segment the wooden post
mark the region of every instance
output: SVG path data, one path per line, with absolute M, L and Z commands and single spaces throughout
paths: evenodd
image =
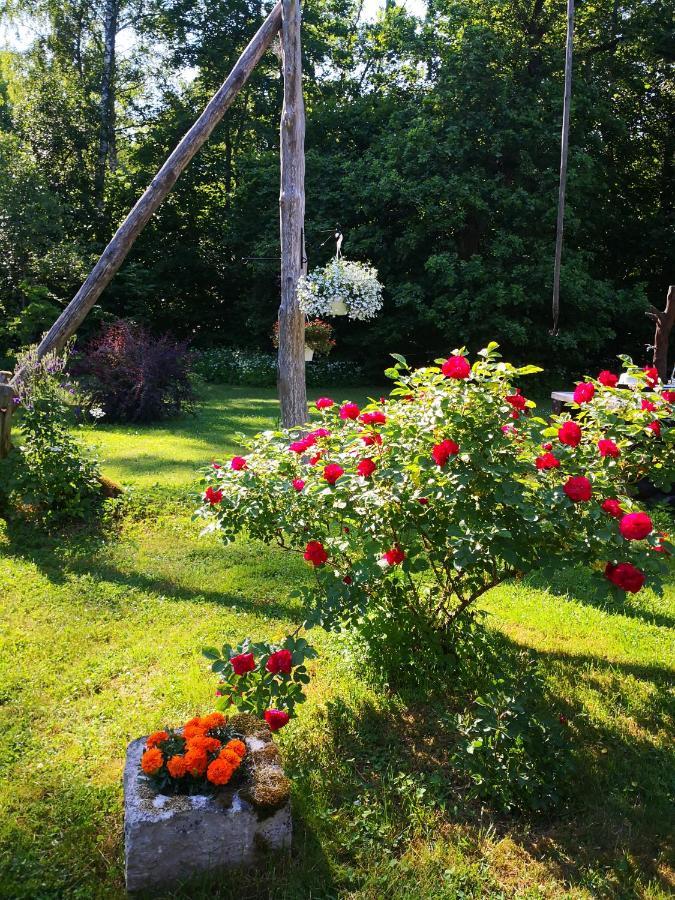
M 305 188 L 305 159 L 304 154 L 305 116 L 302 86 L 301 35 L 301 17 L 300 0 L 282 0 L 282 20 L 281 33 L 284 97 L 280 131 L 281 173 L 280 204 L 281 280 L 281 297 L 279 316 L 278 386 L 283 427 L 303 425 L 308 419 L 305 377 L 304 340 L 304 316 L 299 307 L 297 297 L 297 283 L 306 266 L 304 238 Z
M 569 135 L 572 76 L 574 19 L 574 0 L 567 0 L 567 29 L 564 85 L 563 118 L 561 140 L 561 150 L 560 173 L 555 252 L 552 308 L 553 320 L 551 335 L 557 335 L 559 320 L 559 296 L 561 263 L 563 236 Z
M 281 27 L 281 2 L 278 2 L 242 54 L 226 80 L 206 107 L 199 118 L 179 143 L 117 231 L 80 289 L 38 346 L 38 359 L 53 350 L 61 350 L 70 336 L 75 332 L 121 265 L 139 234 L 170 191 L 183 170 L 209 137 L 265 52 Z M 21 377 L 20 370 L 13 379 L 15 384 Z
M 14 404 L 15 392 L 9 382 L 12 372 L 0 371 L 0 459 L 4 459 L 8 456 L 11 446 L 11 422 L 14 409 Z
M 675 324 L 675 285 L 670 285 L 667 296 L 665 310 L 661 312 L 653 307 L 646 314 L 656 323 L 653 356 L 653 364 L 657 369 L 662 382 L 666 383 L 669 379 L 670 373 L 668 365 L 668 355 L 670 334 Z

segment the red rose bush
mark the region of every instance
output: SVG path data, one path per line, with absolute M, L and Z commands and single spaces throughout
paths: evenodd
M 400 617 L 446 633 L 490 587 L 536 569 L 589 566 L 618 590 L 633 591 L 644 584 L 656 586 L 669 552 L 636 501 L 632 485 L 646 475 L 659 486 L 670 484 L 675 473 L 673 409 L 653 377 L 623 358 L 634 388 L 619 389 L 617 375 L 606 371 L 579 384 L 572 407 L 549 421 L 537 415 L 535 404 L 514 382 L 541 370 L 531 366 L 518 368 L 502 361 L 493 342 L 472 362 L 463 348 L 427 367 L 412 371 L 401 356 L 386 374 L 395 381 L 390 396 L 361 408 L 351 401 L 323 397 L 316 405 L 313 422 L 302 429 L 264 432 L 255 439 L 244 462 L 208 470 L 200 516 L 228 542 L 241 533 L 299 554 L 312 573 L 313 586 L 305 597 L 312 610 L 307 623 L 340 628 L 382 613 L 390 624 Z

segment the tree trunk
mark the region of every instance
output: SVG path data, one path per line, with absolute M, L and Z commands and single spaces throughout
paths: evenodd
M 94 199 L 97 210 L 102 214 L 103 209 L 106 175 L 106 171 L 114 155 L 115 99 L 115 69 L 116 63 L 115 46 L 119 15 L 119 0 L 105 0 L 103 67 L 99 108 L 99 144 L 94 189 Z
M 304 316 L 297 301 L 297 283 L 306 266 L 304 236 L 305 191 L 304 185 L 305 171 L 304 145 L 305 117 L 302 87 L 301 41 L 301 13 L 299 0 L 282 0 L 282 59 L 284 83 L 284 100 L 281 121 L 281 179 L 280 202 L 281 275 L 281 298 L 279 318 L 278 386 L 283 427 L 290 427 L 304 424 L 308 418 L 305 379 L 304 340 Z
M 569 134 L 572 76 L 573 37 L 574 25 L 574 0 L 567 0 L 567 28 L 562 129 L 560 175 L 555 252 L 552 309 L 553 317 L 552 334 L 556 336 L 558 332 L 559 316 L 559 296 L 564 220 Z
M 668 355 L 670 334 L 675 324 L 675 285 L 671 285 L 668 291 L 665 310 L 661 312 L 653 308 L 647 315 L 656 322 L 653 356 L 653 365 L 657 369 L 662 382 L 666 383 L 670 375 L 668 363 Z
M 248 78 L 262 56 L 271 44 L 281 25 L 281 1 L 274 8 L 240 57 L 227 79 L 211 100 L 197 121 L 179 143 L 117 231 L 80 289 L 38 346 L 38 360 L 51 350 L 61 350 L 66 342 L 75 332 L 121 265 L 142 229 L 171 190 L 179 176 L 210 135 Z M 12 381 L 18 382 L 22 374 L 19 370 Z

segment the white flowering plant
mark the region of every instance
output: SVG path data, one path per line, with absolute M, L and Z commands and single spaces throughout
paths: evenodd
M 369 264 L 336 257 L 325 266 L 301 278 L 298 283 L 297 294 L 301 310 L 308 316 L 328 316 L 335 315 L 335 305 L 344 303 L 349 318 L 357 320 L 367 320 L 373 318 L 382 307 L 382 285 L 379 281 L 377 270 Z

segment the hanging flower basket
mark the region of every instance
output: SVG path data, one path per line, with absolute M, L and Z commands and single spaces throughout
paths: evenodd
M 315 353 L 326 356 L 329 354 L 335 345 L 335 341 L 332 336 L 333 334 L 333 327 L 328 323 L 319 319 L 305 321 L 305 361 L 311 361 Z M 279 343 L 279 324 L 277 320 L 274 326 L 272 337 L 273 346 L 278 349 Z
M 300 307 L 306 315 L 332 316 L 345 314 L 355 320 L 367 320 L 373 318 L 382 307 L 382 286 L 377 277 L 377 270 L 369 264 L 346 260 L 338 256 L 326 265 L 301 278 L 298 284 L 297 294 Z

